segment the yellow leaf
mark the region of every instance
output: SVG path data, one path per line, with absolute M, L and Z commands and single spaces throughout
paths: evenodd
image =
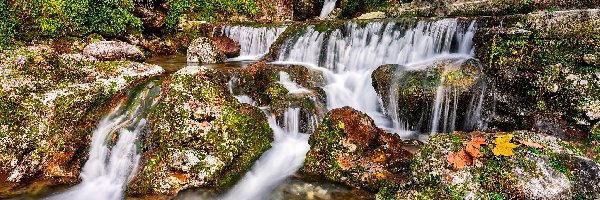
M 338 125 L 339 128 L 344 129 L 345 126 L 343 122 L 340 122 Z
M 385 154 L 380 154 L 380 155 L 376 157 L 373 161 L 376 162 L 382 162 L 386 161 L 387 158 Z
M 386 177 L 383 173 L 379 172 L 380 173 L 376 173 L 375 175 L 377 179 L 385 179 Z
M 505 134 L 507 135 L 498 136 L 494 139 L 493 143 L 496 144 L 509 143 L 510 141 L 513 137 L 513 135 L 511 134 Z
M 517 147 L 518 147 L 518 145 L 510 143 L 500 143 L 502 144 L 497 144 L 495 148 L 492 150 L 494 154 L 494 155 L 499 156 L 501 155 L 506 156 L 510 156 L 514 155 L 513 149 Z
M 492 151 L 496 157 L 501 155 L 504 156 L 510 156 L 514 155 L 513 149 L 517 147 L 519 146 L 517 145 L 509 142 L 513 138 L 512 134 L 508 134 L 504 135 L 495 137 L 497 138 L 493 141 L 496 145 L 496 146 Z

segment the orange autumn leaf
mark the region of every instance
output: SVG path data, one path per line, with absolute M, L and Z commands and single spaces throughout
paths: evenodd
M 447 157 L 447 161 L 453 166 L 458 169 L 462 169 L 467 165 L 471 165 L 472 161 L 471 157 L 463 150 L 461 150 L 461 151 L 453 153 L 450 153 Z
M 526 146 L 531 147 L 538 149 L 540 149 L 544 148 L 543 146 L 537 143 L 533 142 L 525 141 L 521 140 L 518 142 Z
M 480 151 L 481 145 L 487 145 L 484 138 L 478 137 L 476 137 L 471 139 L 471 141 L 467 143 L 466 150 L 466 151 L 473 159 L 473 163 L 475 163 L 477 158 L 482 157 L 483 155 Z

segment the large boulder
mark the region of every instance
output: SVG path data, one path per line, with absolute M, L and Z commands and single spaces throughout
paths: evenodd
M 309 140 L 311 148 L 307 155 L 302 171 L 308 174 L 322 176 L 328 180 L 344 183 L 351 186 L 365 188 L 377 191 L 380 185 L 393 185 L 397 187 L 406 183 L 409 161 L 413 155 L 403 148 L 403 143 L 398 135 L 387 133 L 376 127 L 372 119 L 365 114 L 348 107 L 333 109 L 328 113 Z
M 586 152 L 581 144 L 567 142 L 546 134 L 527 131 L 517 131 L 506 133 L 490 133 L 474 132 L 470 133 L 456 132 L 431 136 L 426 145 L 422 146 L 415 155 L 411 168 L 411 184 L 393 191 L 387 195 L 400 199 L 480 199 L 596 199 L 600 197 L 600 164 L 588 157 L 597 157 L 597 153 Z M 482 144 L 475 146 L 467 147 L 473 144 Z M 451 155 L 463 155 L 457 157 Z
M 236 41 L 228 37 L 224 36 L 217 36 L 211 38 L 212 44 L 229 58 L 236 57 L 240 55 L 241 46 L 240 46 L 239 42 Z
M 7 51 L 0 55 L 0 142 L 0 186 L 0 198 L 18 194 L 33 188 L 59 184 L 65 185 L 77 183 L 79 177 L 79 173 L 87 154 L 92 132 L 104 111 L 109 106 L 128 90 L 140 82 L 161 74 L 163 70 L 160 66 L 124 61 L 89 61 L 57 56 L 50 48 L 43 46 L 30 46 Z
M 162 100 L 149 115 L 151 133 L 146 139 L 143 158 L 140 171 L 128 187 L 127 192 L 130 195 L 161 194 L 175 194 L 182 189 L 204 187 L 221 188 L 228 187 L 237 181 L 270 146 L 273 139 L 272 131 L 269 127 L 265 114 L 259 109 L 248 104 L 239 102 L 227 89 L 226 81 L 227 71 L 222 72 L 217 69 L 208 69 L 196 66 L 191 66 L 180 70 L 163 83 Z
M 127 60 L 136 61 L 140 61 L 144 59 L 144 55 L 142 51 L 136 47 L 127 43 L 119 41 L 101 41 L 90 44 L 85 47 L 83 51 L 83 55 L 96 58 L 97 60 L 108 61 L 122 61 Z
M 187 63 L 221 63 L 225 62 L 227 58 L 225 54 L 218 49 L 212 42 L 210 38 L 205 37 L 201 37 L 192 41 L 188 48 L 187 55 Z
M 414 129 L 426 132 L 432 130 L 433 124 L 438 124 L 437 130 L 444 132 L 463 129 L 470 130 L 476 128 L 481 125 L 465 123 L 470 120 L 468 114 L 476 115 L 476 106 L 483 92 L 485 92 L 486 82 L 481 70 L 482 66 L 478 60 L 470 58 L 466 59 L 446 59 L 412 66 L 390 65 L 383 65 L 377 68 L 372 74 L 373 86 L 380 97 L 388 114 L 397 113 L 397 117 Z M 442 114 L 436 122 L 432 121 L 436 113 Z M 449 113 L 441 113 L 445 109 L 449 109 Z M 438 102 L 439 109 L 435 109 Z

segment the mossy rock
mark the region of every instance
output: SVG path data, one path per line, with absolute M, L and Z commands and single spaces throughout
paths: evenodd
M 581 152 L 570 143 L 551 136 L 540 133 L 525 131 L 517 131 L 509 133 L 501 133 L 489 134 L 478 132 L 469 133 L 455 132 L 447 134 L 438 134 L 430 137 L 426 144 L 422 146 L 415 155 L 411 169 L 412 174 L 411 185 L 398 189 L 397 199 L 463 198 L 502 199 L 545 199 L 549 198 L 570 199 L 577 198 L 590 199 L 597 198 L 600 193 L 600 165 L 584 156 Z M 462 169 L 458 169 L 449 163 L 447 155 L 463 150 L 472 139 L 477 137 L 483 138 L 487 144 L 483 145 L 479 150 L 482 155 L 474 163 Z M 515 155 L 506 156 L 493 153 L 498 146 L 493 142 L 495 138 L 507 134 L 515 135 L 510 142 L 519 146 L 511 150 Z M 541 147 L 535 147 L 532 143 L 539 144 Z
M 366 188 L 370 190 L 377 191 L 385 187 L 398 188 L 406 183 L 408 161 L 413 155 L 403 148 L 403 143 L 399 136 L 387 133 L 375 126 L 373 120 L 365 114 L 348 107 L 333 109 L 328 113 L 309 140 L 311 148 L 307 155 L 302 171 L 312 175 L 322 176 L 328 180 L 342 183 L 355 187 Z

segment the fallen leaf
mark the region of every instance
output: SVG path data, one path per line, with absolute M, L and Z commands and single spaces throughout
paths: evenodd
M 494 154 L 494 155 L 499 156 L 501 155 L 506 156 L 510 156 L 514 155 L 513 149 L 517 147 L 518 147 L 518 145 L 510 143 L 499 143 L 501 144 L 497 144 L 495 148 L 492 150 Z
M 467 143 L 466 150 L 466 152 L 470 154 L 470 155 L 473 159 L 473 163 L 475 163 L 477 158 L 482 157 L 483 155 L 480 151 L 481 145 L 487 145 L 484 138 L 478 137 L 476 137 L 471 139 L 471 141 Z
M 447 157 L 447 161 L 453 166 L 458 169 L 463 169 L 466 165 L 470 165 L 472 164 L 472 160 L 470 156 L 463 150 L 461 150 L 461 151 L 453 153 L 450 153 Z
M 340 122 L 338 125 L 339 128 L 344 129 L 345 126 L 343 122 Z
M 377 179 L 385 179 L 386 177 L 383 173 L 379 172 L 380 173 L 376 173 L 375 175 Z
M 494 155 L 499 156 L 501 155 L 506 156 L 510 156 L 514 155 L 513 149 L 519 146 L 510 142 L 514 135 L 510 134 L 505 134 L 507 135 L 498 136 L 493 141 L 496 146 L 492 151 L 493 151 Z
M 521 140 L 518 142 L 526 146 L 531 147 L 538 149 L 540 149 L 544 148 L 543 146 L 539 144 L 534 142 L 524 141 Z
M 384 154 L 379 154 L 379 156 L 378 156 L 372 161 L 377 162 L 385 162 L 386 160 L 386 155 Z

